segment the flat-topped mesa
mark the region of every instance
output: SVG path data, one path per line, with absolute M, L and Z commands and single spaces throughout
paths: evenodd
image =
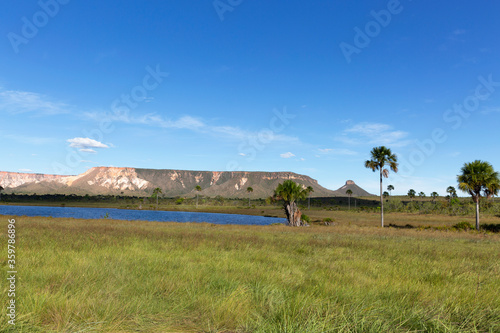
M 289 172 L 260 172 L 238 171 L 201 171 L 162 169 L 163 170 L 120 167 L 94 167 L 79 175 L 75 176 L 66 176 L 35 174 L 29 177 L 25 174 L 1 172 L 0 185 L 12 192 L 21 193 L 55 194 L 105 194 L 143 196 L 150 196 L 157 186 L 161 189 L 164 196 L 168 197 L 183 196 L 187 197 L 197 195 L 196 186 L 200 186 L 203 190 L 197 194 L 213 197 L 219 195 L 224 197 L 245 198 L 249 196 L 255 198 L 263 198 L 271 196 L 278 184 L 289 179 L 293 180 L 306 187 L 312 186 L 314 190 L 311 196 L 322 197 L 336 196 L 338 194 L 319 185 L 317 181 L 308 176 Z M 248 187 L 252 187 L 253 192 L 247 192 Z

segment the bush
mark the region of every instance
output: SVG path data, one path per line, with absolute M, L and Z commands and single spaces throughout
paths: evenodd
M 325 218 L 321 221 L 326 222 L 332 222 L 335 220 L 331 218 Z
M 474 228 L 474 227 L 471 223 L 464 221 L 458 223 L 453 226 L 454 229 L 467 231 L 468 230 L 473 230 Z
M 311 222 L 310 217 L 304 214 L 301 216 L 301 220 L 305 222 L 309 223 Z
M 184 199 L 185 198 L 180 198 L 175 201 L 175 202 L 177 205 L 181 205 L 183 203 Z

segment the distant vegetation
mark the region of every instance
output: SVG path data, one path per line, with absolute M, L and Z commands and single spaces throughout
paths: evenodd
M 142 209 L 151 210 L 156 208 L 156 198 L 146 197 L 112 196 L 97 195 L 93 196 L 61 195 L 37 195 L 15 194 L 2 194 L 1 204 L 17 204 L 63 206 L 102 207 L 129 209 L 138 209 L 142 202 Z M 455 216 L 468 216 L 473 217 L 475 213 L 475 204 L 471 197 L 456 197 L 451 199 L 446 197 L 411 199 L 407 196 L 392 196 L 384 199 L 384 208 L 387 213 L 396 212 L 418 214 L 433 214 Z M 247 198 L 230 198 L 199 196 L 200 208 L 237 208 L 249 210 Z M 338 211 L 349 211 L 349 196 L 344 197 L 310 198 L 311 210 L 320 210 L 333 212 Z M 175 197 L 169 198 L 159 196 L 159 210 L 176 210 L 183 207 L 187 209 L 196 207 L 196 197 Z M 380 207 L 377 197 L 351 197 L 351 213 L 366 212 L 379 213 Z M 481 206 L 481 213 L 500 217 L 500 198 L 480 198 Z M 272 198 L 252 199 L 250 209 L 261 207 L 273 207 L 277 209 L 282 207 L 283 203 Z M 302 210 L 307 210 L 308 203 L 305 199 L 298 201 L 298 207 Z

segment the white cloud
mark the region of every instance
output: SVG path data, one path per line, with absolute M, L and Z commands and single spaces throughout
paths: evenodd
M 344 155 L 355 155 L 358 153 L 356 152 L 348 149 L 340 148 L 326 148 L 324 149 L 318 149 L 318 150 L 321 154 L 325 154 Z
M 377 123 L 359 123 L 350 128 L 346 129 L 342 134 L 342 135 L 336 138 L 339 141 L 349 144 L 355 145 L 360 144 L 381 145 L 385 145 L 393 147 L 400 147 L 405 146 L 411 143 L 411 140 L 405 140 L 409 133 L 397 130 L 393 130 L 393 127 L 387 124 Z
M 262 145 L 269 144 L 272 142 L 279 142 L 296 143 L 300 140 L 298 138 L 285 135 L 281 134 L 277 134 L 272 131 L 268 129 L 264 129 L 260 131 L 249 131 L 243 130 L 239 127 L 225 126 L 208 126 L 203 130 L 206 132 L 213 135 L 223 136 L 229 139 L 236 140 L 252 142 L 256 142 L 259 146 Z
M 202 121 L 189 115 L 183 116 L 176 120 L 166 119 L 161 115 L 154 113 L 145 114 L 138 117 L 131 116 L 128 112 L 119 113 L 119 112 L 114 113 L 108 112 L 85 112 L 84 117 L 99 121 L 103 119 L 110 122 L 120 122 L 130 124 L 135 124 L 166 128 L 191 129 L 198 129 L 206 126 Z
M 93 149 L 88 148 L 84 148 L 79 150 L 82 152 L 91 153 L 93 154 L 98 153 Z
M 293 153 L 289 152 L 281 154 L 280 153 L 280 157 L 283 158 L 290 158 L 296 156 Z
M 30 169 L 19 169 L 19 172 L 32 172 L 32 170 Z
M 166 128 L 189 129 L 198 129 L 203 127 L 206 125 L 202 121 L 190 116 L 184 116 L 176 120 L 172 120 L 164 119 L 161 115 L 149 114 L 138 119 L 138 122 L 141 123 L 151 125 L 156 125 L 160 127 Z
M 84 138 L 79 137 L 75 138 L 66 140 L 70 143 L 70 147 L 79 149 L 82 152 L 92 153 L 96 153 L 96 152 L 93 148 L 109 148 L 109 146 L 100 142 L 97 141 L 89 138 Z
M 60 102 L 51 101 L 49 97 L 45 95 L 31 92 L 7 90 L 3 91 L 0 91 L 0 111 L 3 110 L 13 114 L 17 114 L 31 112 L 41 115 L 54 115 L 68 113 L 70 108 L 70 106 L 64 103 Z

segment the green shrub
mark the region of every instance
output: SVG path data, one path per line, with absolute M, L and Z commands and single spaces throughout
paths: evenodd
M 325 218 L 321 221 L 326 222 L 332 222 L 335 220 L 331 218 Z
M 454 225 L 453 228 L 459 230 L 470 230 L 474 229 L 474 227 L 471 223 L 464 221 L 463 221 Z
M 309 223 L 311 222 L 311 221 L 310 217 L 304 214 L 301 216 L 302 221 Z

